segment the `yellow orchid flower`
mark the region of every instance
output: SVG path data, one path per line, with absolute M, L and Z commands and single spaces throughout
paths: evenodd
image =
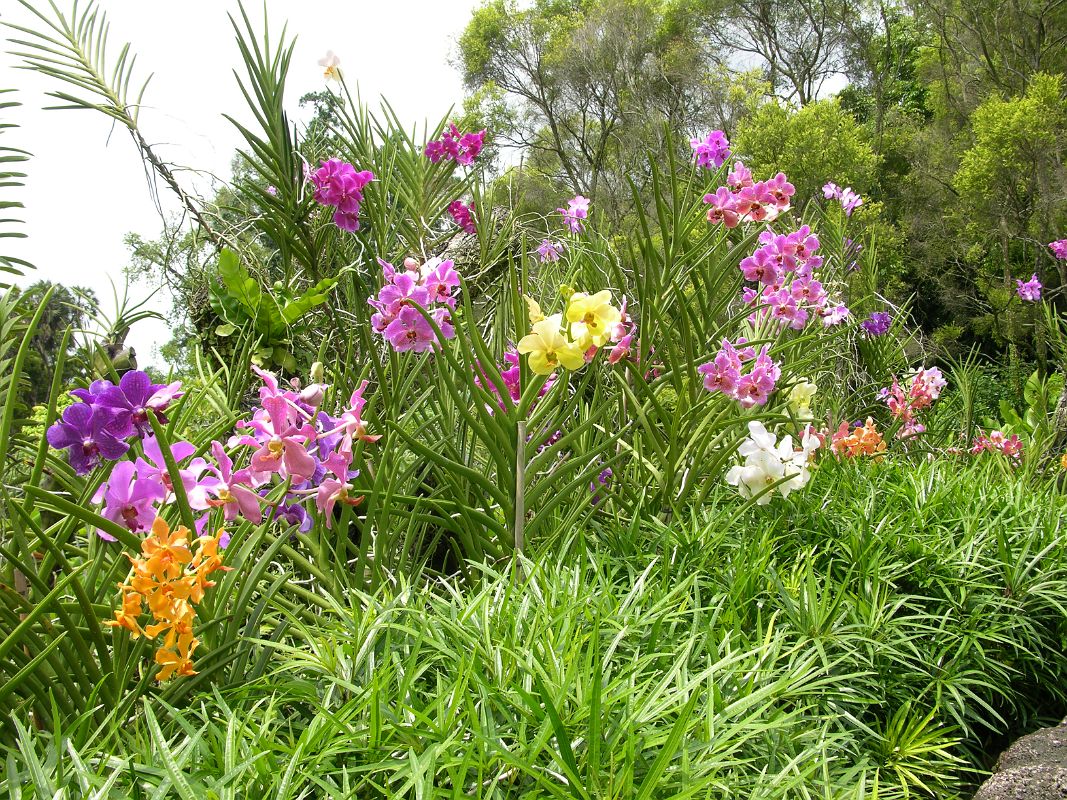
M 621 318 L 621 312 L 611 304 L 611 293 L 606 289 L 591 295 L 581 292 L 576 292 L 571 296 L 567 311 L 567 320 L 570 324 L 570 334 L 583 350 L 591 346 L 601 347 L 609 341 L 613 327 Z
M 530 297 L 525 295 L 523 296 L 528 308 L 528 313 L 531 326 L 532 326 L 545 319 L 545 317 L 537 301 Z
M 819 388 L 813 383 L 803 379 L 793 387 L 788 396 L 788 403 L 796 418 L 802 421 L 810 421 L 812 417 L 810 408 L 812 399 Z
M 529 354 L 529 366 L 536 374 L 549 375 L 561 365 L 565 368 L 573 370 L 581 367 L 585 364 L 582 348 L 565 338 L 561 332 L 562 314 L 554 314 L 534 324 L 533 332 L 523 337 L 517 344 L 518 353 Z

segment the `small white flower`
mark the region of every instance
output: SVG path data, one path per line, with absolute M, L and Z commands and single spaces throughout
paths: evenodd
M 328 50 L 325 56 L 318 60 L 318 65 L 324 68 L 324 77 L 328 79 L 340 80 L 340 68 L 339 70 L 340 59 L 332 50 Z

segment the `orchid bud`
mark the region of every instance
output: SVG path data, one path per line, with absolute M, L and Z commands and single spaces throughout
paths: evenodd
M 302 390 L 298 396 L 300 401 L 313 408 L 318 408 L 321 404 L 324 397 L 326 386 L 319 383 L 312 383 Z

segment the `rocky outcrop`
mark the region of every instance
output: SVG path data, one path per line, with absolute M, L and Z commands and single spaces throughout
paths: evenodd
M 1042 729 L 1021 738 L 1004 751 L 998 760 L 994 774 L 984 783 L 973 800 L 1067 800 L 1067 718 L 1060 725 Z

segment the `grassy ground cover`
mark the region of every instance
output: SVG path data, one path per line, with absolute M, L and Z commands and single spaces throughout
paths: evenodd
M 353 593 L 313 624 L 275 608 L 263 630 L 287 625 L 285 634 L 259 643 L 271 656 L 260 676 L 202 693 L 177 708 L 148 695 L 127 719 L 71 721 L 48 736 L 23 728 L 6 754 L 5 796 L 182 797 L 744 797 L 755 798 L 964 797 L 1007 735 L 1062 715 L 1064 707 L 1067 557 L 1059 537 L 1063 498 L 1054 487 L 1035 485 L 993 459 L 827 464 L 806 493 L 795 493 L 782 505 L 731 513 L 737 504 L 723 492 L 686 518 L 624 528 L 600 518 L 581 531 L 561 531 L 516 570 L 482 567 L 474 583 L 399 581 L 369 595 Z

